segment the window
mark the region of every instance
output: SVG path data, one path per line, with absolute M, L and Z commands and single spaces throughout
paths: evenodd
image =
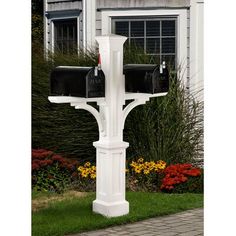
M 176 63 L 176 18 L 154 18 L 150 19 L 113 19 L 113 31 L 115 34 L 122 35 L 128 37 L 127 44 L 141 49 L 147 54 L 155 57 L 155 61 L 158 63 L 165 61 L 172 66 L 175 67 Z
M 72 53 L 77 51 L 77 46 L 78 48 L 77 41 L 77 19 L 69 19 L 65 20 L 60 20 L 54 21 L 54 49 L 66 54 L 68 53 Z

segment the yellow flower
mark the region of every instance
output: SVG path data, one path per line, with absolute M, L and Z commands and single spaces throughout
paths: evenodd
M 141 173 L 141 168 L 137 166 L 136 168 L 135 166 L 135 172 L 137 173 Z
M 138 164 L 136 162 L 132 161 L 130 165 L 132 167 L 134 167 Z
M 95 179 L 96 178 L 96 174 L 92 174 L 90 175 L 91 179 Z
M 145 170 L 143 171 L 145 175 L 149 174 L 151 172 L 149 170 Z
M 79 166 L 78 169 L 78 171 L 81 171 L 85 168 L 83 166 Z
M 139 158 L 137 162 L 139 163 L 143 163 L 144 159 L 142 158 L 143 157 Z
M 86 178 L 88 175 L 89 174 L 85 171 L 84 170 L 81 174 L 82 177 Z
M 89 162 L 87 162 L 83 165 L 86 167 L 90 167 L 91 165 L 91 163 Z
M 165 162 L 161 160 L 159 161 L 158 161 L 155 167 L 155 169 L 156 171 L 165 169 L 166 167 L 166 162 Z
M 91 169 L 94 171 L 96 171 L 96 166 L 92 166 Z

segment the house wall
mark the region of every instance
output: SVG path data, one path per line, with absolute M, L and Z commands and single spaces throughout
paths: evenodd
M 113 10 L 115 11 L 120 10 L 136 10 L 140 9 L 149 10 L 167 8 L 171 9 L 178 8 L 184 8 L 188 9 L 190 6 L 190 0 L 147 0 L 149 1 L 141 0 L 97 0 L 96 24 L 96 35 L 101 35 L 101 13 L 102 11 Z
M 145 9 L 158 7 L 163 7 L 163 8 L 167 7 L 171 8 L 188 7 L 190 6 L 190 0 L 97 0 L 97 5 L 98 9 L 105 9 L 118 8 L 122 9 L 129 8 L 145 8 Z
M 50 11 L 71 10 L 82 10 L 82 1 L 80 0 L 49 0 L 47 1 L 48 5 L 47 10 Z
M 83 40 L 82 19 L 82 0 L 44 0 L 44 42 L 45 54 L 47 58 L 48 51 L 54 51 L 53 44 L 54 46 L 54 28 L 53 21 L 57 19 L 72 18 L 77 18 L 79 36 L 78 39 L 78 45 L 82 45 L 83 44 Z

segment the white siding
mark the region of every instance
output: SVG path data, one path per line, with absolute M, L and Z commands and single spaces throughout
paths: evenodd
M 48 1 L 48 9 L 46 10 L 51 11 L 57 11 L 64 10 L 62 11 L 69 10 L 73 10 L 80 9 L 81 11 L 82 7 L 81 1 L 55 1 L 57 2 Z
M 190 5 L 190 0 L 97 0 L 97 7 L 100 8 L 108 8 L 106 9 L 113 8 L 144 8 L 163 7 L 169 7 L 174 8 L 189 7 Z

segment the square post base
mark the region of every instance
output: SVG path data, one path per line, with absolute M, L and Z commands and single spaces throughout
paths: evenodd
M 96 214 L 97 213 L 101 214 L 107 217 L 115 217 L 125 215 L 129 213 L 129 203 L 125 200 L 121 202 L 111 203 L 104 202 L 99 200 L 94 200 L 93 203 L 93 210 Z
M 100 141 L 93 144 L 95 145 L 97 154 L 96 159 L 97 166 L 96 170 L 97 174 L 96 183 L 96 199 L 93 203 L 93 211 L 97 213 L 101 214 L 107 217 L 115 217 L 124 215 L 129 213 L 129 203 L 125 199 L 125 158 L 126 148 L 128 147 L 128 143 L 122 141 L 114 143 L 108 143 Z

